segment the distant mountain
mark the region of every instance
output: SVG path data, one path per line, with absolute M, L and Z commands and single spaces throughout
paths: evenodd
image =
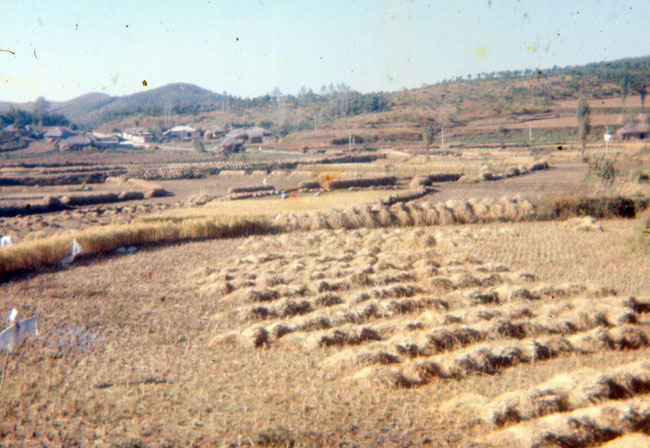
M 117 97 L 112 97 L 109 95 L 101 93 L 88 93 L 68 101 L 58 102 L 52 102 L 49 110 L 52 112 L 60 113 L 66 116 L 70 121 L 82 124 L 86 124 L 90 116 L 117 99 Z
M 125 96 L 112 96 L 102 93 L 88 93 L 68 101 L 50 102 L 48 112 L 64 114 L 71 122 L 86 126 L 93 127 L 115 118 L 136 114 L 159 116 L 167 114 L 189 114 L 214 110 L 218 107 L 223 107 L 225 97 L 195 85 L 184 83 L 174 83 L 157 88 Z M 5 112 L 12 106 L 28 111 L 33 111 L 35 102 L 15 103 L 0 101 L 0 113 Z
M 136 114 L 141 114 L 158 116 L 175 113 L 195 113 L 212 110 L 222 106 L 225 97 L 193 84 L 179 83 L 173 83 L 154 89 L 125 96 L 115 97 L 100 93 L 92 93 L 84 95 L 69 101 L 53 104 L 50 110 L 54 112 L 63 113 L 70 121 L 84 125 L 93 126 L 118 117 Z
M 577 97 L 583 93 L 595 98 L 619 97 L 625 88 L 628 95 L 642 95 L 642 103 L 650 85 L 650 55 L 612 61 L 598 62 L 579 66 L 555 67 L 542 70 L 535 69 L 507 70 L 445 80 L 429 86 L 391 93 L 384 92 L 361 94 L 342 84 L 337 86 L 332 85 L 316 94 L 309 90 L 296 95 L 284 95 L 280 98 L 268 94 L 253 98 L 241 98 L 221 95 L 192 84 L 175 83 L 125 96 L 111 96 L 101 93 L 89 93 L 68 101 L 49 103 L 49 112 L 63 114 L 71 122 L 90 127 L 136 115 L 153 118 L 171 115 L 189 115 L 217 110 L 227 107 L 233 116 L 239 116 L 246 110 L 266 111 L 280 106 L 303 112 L 293 114 L 292 122 L 286 117 L 275 125 L 286 126 L 286 133 L 298 129 L 311 129 L 315 128 L 314 117 L 318 116 L 318 120 L 334 120 L 338 118 L 386 111 L 401 108 L 420 108 L 424 104 L 453 118 L 473 103 L 464 92 L 470 86 L 477 86 L 473 101 L 492 106 L 491 115 L 536 109 L 547 110 L 552 101 Z M 13 103 L 13 106 L 30 112 L 38 102 Z M 0 101 L 0 113 L 7 111 L 12 104 Z M 448 94 L 447 89 L 459 89 L 454 95 Z M 554 80 L 547 86 L 542 81 L 550 78 Z M 535 80 L 532 85 L 525 80 Z

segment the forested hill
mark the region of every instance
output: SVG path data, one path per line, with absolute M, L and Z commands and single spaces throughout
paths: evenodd
M 487 101 L 491 103 L 508 101 L 509 96 L 517 95 L 522 88 L 516 86 L 517 81 L 534 80 L 552 80 L 550 89 L 546 88 L 540 101 L 551 101 L 560 98 L 576 97 L 581 93 L 598 98 L 613 96 L 643 95 L 650 84 L 650 55 L 588 64 L 579 66 L 555 67 L 543 69 L 532 68 L 472 74 L 457 77 L 419 88 L 389 93 L 380 92 L 363 94 L 355 91 L 343 84 L 324 86 L 316 92 L 304 87 L 295 95 L 284 95 L 276 89 L 273 93 L 253 98 L 241 98 L 225 93 L 216 93 L 192 84 L 175 83 L 125 96 L 115 97 L 100 93 L 89 93 L 68 101 L 60 102 L 49 102 L 41 97 L 36 102 L 13 105 L 26 110 L 45 109 L 51 113 L 62 114 L 71 122 L 90 127 L 132 116 L 146 116 L 153 117 L 187 115 L 216 111 L 226 111 L 237 115 L 253 109 L 258 111 L 272 108 L 303 109 L 302 120 L 306 117 L 324 117 L 332 119 L 376 112 L 383 112 L 395 107 L 421 107 L 422 95 L 417 93 L 429 90 L 432 94 L 439 89 L 431 88 L 471 83 L 478 94 L 483 91 L 486 98 L 476 98 L 480 102 Z M 429 95 L 428 107 L 454 106 L 459 100 L 451 95 Z M 8 110 L 10 103 L 0 102 L 0 112 Z M 490 88 L 480 89 L 480 83 L 488 82 Z

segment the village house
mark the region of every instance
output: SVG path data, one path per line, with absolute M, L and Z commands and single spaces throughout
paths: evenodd
M 271 132 L 261 127 L 253 127 L 251 128 L 240 128 L 231 130 L 226 136 L 221 145 L 222 150 L 227 153 L 238 152 L 242 151 L 246 143 L 258 144 L 268 142 L 274 138 Z
M 221 143 L 221 147 L 224 153 L 231 153 L 238 152 L 242 151 L 244 145 L 247 139 L 242 136 L 231 136 L 225 138 L 223 142 Z
M 201 131 L 186 125 L 178 125 L 180 126 L 175 126 L 169 129 L 163 133 L 163 138 L 168 139 L 190 140 L 201 137 Z
M 148 130 L 141 128 L 135 127 L 137 128 L 133 128 L 125 129 L 122 133 L 122 137 L 130 143 L 137 145 L 140 145 L 153 142 L 153 133 Z
M 220 138 L 226 135 L 226 131 L 223 127 L 217 126 L 213 126 L 215 127 L 210 127 L 205 130 L 204 133 L 204 139 L 209 140 L 219 139 Z
M 116 136 L 107 136 L 105 137 L 97 138 L 96 136 L 94 139 L 94 146 L 100 149 L 116 148 L 116 147 L 120 146 L 120 138 Z
M 27 125 L 22 127 L 18 127 L 14 124 L 4 127 L 3 131 L 12 134 L 17 137 L 23 137 L 40 138 L 43 136 L 43 132 L 31 125 Z
M 57 144 L 59 151 L 64 151 L 81 150 L 93 146 L 93 140 L 89 136 L 83 135 L 73 135 L 59 141 Z
M 50 143 L 55 143 L 70 136 L 75 135 L 70 129 L 63 127 L 57 126 L 48 128 L 44 135 L 44 136 Z
M 262 143 L 266 141 L 270 137 L 272 137 L 272 133 L 266 129 L 259 127 L 253 127 L 246 130 L 250 143 Z

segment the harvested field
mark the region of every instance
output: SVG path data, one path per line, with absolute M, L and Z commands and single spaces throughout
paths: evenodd
M 240 322 L 240 327 L 215 335 L 209 344 L 216 347 L 233 346 L 244 349 L 297 350 L 308 355 L 328 350 L 319 367 L 342 376 L 342 380 L 388 389 L 423 388 L 444 381 L 465 381 L 474 376 L 498 375 L 507 370 L 530 369 L 544 363 L 611 352 L 648 351 L 650 331 L 646 314 L 650 308 L 647 284 L 638 283 L 647 296 L 639 299 L 587 281 L 551 284 L 528 272 L 514 270 L 503 264 L 487 262 L 469 254 L 462 258 L 462 246 L 475 246 L 493 229 L 474 234 L 470 228 L 458 233 L 405 228 L 349 231 L 320 231 L 249 242 L 254 256 L 237 260 L 222 275 L 217 269 L 207 277 L 194 273 L 202 294 L 212 295 L 217 292 L 225 309 L 213 317 L 218 322 Z M 591 446 L 634 431 L 647 420 L 644 397 L 650 392 L 650 363 L 637 361 L 608 369 L 577 369 L 521 391 L 511 391 L 492 398 L 472 395 L 465 404 L 460 397 L 440 406 L 450 412 L 462 412 L 494 428 L 486 441 L 511 446 L 540 446 L 550 440 L 572 440 L 572 446 Z M 585 428 L 597 427 L 596 434 L 576 432 L 570 422 L 577 418 Z M 522 229 L 506 227 L 498 229 L 498 234 L 518 234 Z M 609 426 L 600 426 L 604 415 L 617 415 Z M 228 277 L 226 288 L 217 279 Z M 539 429 L 555 427 L 555 432 Z M 619 426 L 616 421 L 632 422 Z
M 538 163 L 534 156 L 502 150 L 475 150 L 437 156 L 404 156 L 404 166 L 391 161 L 320 166 L 297 173 L 282 165 L 275 176 L 253 163 L 207 164 L 198 179 L 177 179 L 154 164 L 149 172 L 161 178 L 158 186 L 175 193 L 175 198 L 139 199 L 124 207 L 85 205 L 50 214 L 0 218 L 1 233 L 37 241 L 52 235 L 64 243 L 50 254 L 57 260 L 69 250 L 70 230 L 121 222 L 129 225 L 76 233 L 90 252 L 67 266 L 51 266 L 1 282 L 6 299 L 0 313 L 16 306 L 22 316 L 39 318 L 40 338 L 26 341 L 18 352 L 3 356 L 0 396 L 0 445 L 159 446 L 423 446 L 460 447 L 557 446 L 561 447 L 640 446 L 648 440 L 650 263 L 639 247 L 644 220 L 609 219 L 609 202 L 630 209 L 609 190 L 610 202 L 566 201 L 550 219 L 605 209 L 603 217 L 578 216 L 561 222 L 533 220 L 548 212 L 539 207 L 569 191 L 584 194 L 595 190 L 583 181 L 586 167 L 559 154 L 550 156 L 551 169 L 498 178 L 499 174 Z M 275 217 L 283 233 L 240 238 L 203 241 L 202 237 L 227 235 L 207 225 L 216 219 Z M 417 174 L 421 179 L 409 190 L 306 192 L 295 188 L 320 189 L 320 173 L 334 181 L 396 177 L 403 188 Z M 263 195 L 263 178 L 288 198 L 221 201 L 231 187 L 233 195 Z M 481 165 L 497 179 L 464 184 L 442 174 L 481 173 Z M 167 244 L 129 250 L 141 228 Z M 39 190 L 6 186 L 2 193 L 26 198 L 39 196 Z M 106 194 L 129 183 L 115 179 L 104 187 L 93 185 L 93 194 Z M 240 174 L 212 176 L 209 170 L 240 170 Z M 135 190 L 148 190 L 149 182 L 131 181 Z M 48 194 L 62 197 L 62 186 L 54 186 Z M 200 241 L 178 243 L 179 236 Z
M 51 316 L 42 327 L 44 337 L 52 337 L 71 315 L 111 343 L 90 353 L 74 352 L 61 358 L 39 358 L 37 345 L 10 362 L 6 390 L 19 390 L 21 365 L 30 365 L 29 384 L 41 384 L 44 362 L 52 372 L 69 371 L 70 381 L 52 384 L 55 393 L 65 393 L 77 408 L 49 405 L 36 394 L 10 409 L 11 394 L 0 404 L 6 420 L 9 411 L 32 422 L 10 431 L 4 440 L 17 440 L 33 427 L 54 427 L 34 415 L 49 415 L 51 423 L 66 423 L 67 433 L 77 440 L 124 440 L 124 428 L 108 429 L 125 414 L 140 428 L 126 430 L 138 441 L 216 439 L 235 443 L 240 435 L 262 441 L 262 432 L 294 440 L 296 445 L 354 443 L 364 446 L 397 446 L 429 440 L 441 446 L 467 446 L 472 441 L 500 443 L 514 432 L 529 440 L 551 440 L 535 428 L 557 427 L 557 437 L 567 437 L 581 447 L 638 434 L 647 401 L 648 309 L 648 269 L 639 269 L 638 256 L 626 250 L 625 234 L 633 235 L 633 223 L 619 220 L 603 222 L 603 232 L 586 232 L 581 241 L 555 223 L 478 224 L 457 226 L 321 230 L 251 238 L 238 243 L 225 240 L 165 248 L 83 264 L 63 272 L 43 274 L 7 285 L 12 303 L 25 313 L 38 304 L 38 314 Z M 93 412 L 97 427 L 105 431 L 94 435 L 75 429 L 87 412 Z M 620 269 L 603 271 L 597 283 L 593 281 L 594 263 L 614 264 Z M 185 306 L 192 296 L 191 317 L 176 319 L 176 310 Z M 583 428 L 600 428 L 593 437 L 573 428 L 571 421 L 580 421 Z M 590 252 L 590 262 L 572 272 L 577 257 Z M 119 283 L 133 277 L 144 279 L 133 288 L 120 288 Z M 88 391 L 65 388 L 84 381 L 96 385 Z M 100 306 L 91 297 L 108 295 L 113 299 Z M 117 367 L 134 359 L 144 360 L 132 369 Z M 470 404 L 460 401 L 468 390 L 476 395 Z M 89 298 L 67 299 L 65 309 L 58 303 L 64 296 Z M 390 431 L 390 439 L 383 438 L 377 427 Z M 116 403 L 115 412 L 100 403 Z M 77 284 L 73 279 L 80 274 L 87 280 Z M 473 403 L 485 403 L 478 413 Z M 169 406 L 157 399 L 162 392 Z M 389 417 L 399 410 L 405 417 Z M 341 419 L 351 419 L 352 430 Z M 168 361 L 157 360 L 162 352 Z

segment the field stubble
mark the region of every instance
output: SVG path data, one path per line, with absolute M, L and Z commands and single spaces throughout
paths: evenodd
M 448 404 L 461 393 L 470 391 L 495 404 L 500 394 L 520 390 L 524 399 L 559 373 L 606 366 L 628 366 L 648 356 L 648 264 L 627 246 L 634 229 L 628 220 L 603 221 L 603 231 L 585 232 L 550 222 L 302 232 L 237 240 L 208 241 L 143 251 L 127 257 L 107 257 L 100 263 L 89 261 L 60 272 L 47 272 L 6 284 L 8 306 L 17 306 L 23 315 L 37 314 L 42 324 L 42 338 L 10 358 L 2 395 L 2 432 L 5 442 L 34 441 L 160 445 L 224 443 L 329 446 L 344 442 L 366 446 L 438 445 L 460 446 L 518 428 L 535 438 L 537 419 L 522 411 L 505 426 L 494 425 L 495 418 L 477 419 L 474 410 Z M 644 386 L 629 386 L 621 397 L 612 392 L 579 407 L 551 406 L 558 421 L 570 412 L 591 412 L 592 406 L 606 405 L 628 421 L 646 414 L 636 405 L 647 397 Z M 83 351 L 78 344 L 61 349 L 55 342 L 58 329 L 80 327 L 98 337 L 94 349 Z M 598 443 L 635 430 L 634 425 L 616 428 Z
M 19 277 L 6 284 L 6 308 L 17 307 L 23 315 L 38 315 L 42 336 L 7 358 L 7 373 L 0 397 L 0 440 L 8 445 L 47 441 L 52 444 L 133 445 L 318 446 L 468 446 L 474 441 L 502 446 L 560 445 L 563 439 L 578 447 L 639 440 L 647 431 L 648 366 L 638 361 L 648 358 L 648 308 L 650 264 L 633 246 L 637 230 L 633 222 L 615 219 L 598 222 L 518 222 L 393 228 L 341 229 L 346 213 L 332 212 L 322 226 L 317 219 L 309 225 L 321 230 L 202 242 L 141 250 L 130 256 L 98 256 L 78 261 L 68 269 Z M 504 213 L 508 203 L 493 198 L 520 188 L 544 198 L 577 186 L 574 166 L 495 182 L 488 189 L 482 184 L 453 184 L 435 197 L 446 204 L 435 215 L 457 223 L 448 199 L 460 207 L 466 198 L 487 196 L 485 212 Z M 412 212 L 397 204 L 385 218 L 401 223 L 413 220 Z M 63 336 L 70 327 L 94 338 L 91 346 Z M 480 412 L 463 400 L 470 391 L 472 403 L 485 403 L 488 411 Z M 195 218 L 205 207 L 167 218 Z M 364 193 L 346 193 L 351 200 L 367 201 Z M 586 393 L 567 393 L 566 383 Z M 295 211 L 303 212 L 313 206 L 301 204 Z M 587 368 L 604 370 L 601 375 L 586 372 Z M 553 433 L 544 418 L 554 418 Z

